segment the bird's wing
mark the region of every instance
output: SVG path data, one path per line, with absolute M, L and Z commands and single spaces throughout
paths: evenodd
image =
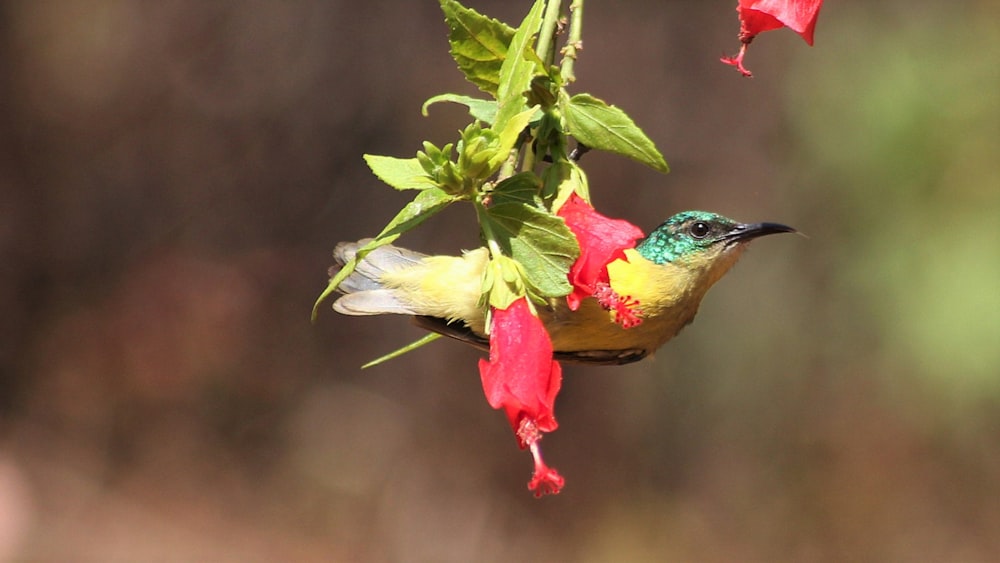
M 489 351 L 489 341 L 471 330 L 470 328 L 461 321 L 457 321 L 449 322 L 445 319 L 437 317 L 425 316 L 414 316 L 412 318 L 414 323 L 421 328 L 461 341 L 483 351 Z
M 645 358 L 648 354 L 647 350 L 632 348 L 633 349 L 615 350 L 598 350 L 557 352 L 553 353 L 554 359 L 571 363 L 585 364 L 590 365 L 622 365 L 636 362 Z
M 647 350 L 632 348 L 633 349 L 613 350 L 561 351 L 555 351 L 553 355 L 554 359 L 571 363 L 594 365 L 622 365 L 635 362 L 645 358 L 648 354 Z M 413 320 L 417 326 L 463 342 L 483 351 L 489 351 L 489 340 L 473 332 L 470 328 L 460 321 L 450 322 L 442 318 L 426 316 L 414 316 Z

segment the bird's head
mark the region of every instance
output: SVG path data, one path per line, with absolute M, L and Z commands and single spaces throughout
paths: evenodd
M 701 278 L 709 286 L 722 277 L 737 260 L 750 241 L 764 235 L 797 232 L 792 227 L 776 223 L 741 223 L 717 214 L 703 211 L 685 211 L 671 217 L 653 231 L 636 246 L 637 253 L 658 265 L 670 264 L 687 270 Z

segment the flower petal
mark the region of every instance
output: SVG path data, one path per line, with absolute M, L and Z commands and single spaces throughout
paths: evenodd
M 515 432 L 519 429 L 522 419 L 530 418 L 541 432 L 551 432 L 558 427 L 554 414 L 554 402 L 562 381 L 560 364 L 552 359 L 552 345 L 548 334 L 539 318 L 533 314 L 526 300 L 523 296 L 515 301 L 506 309 L 493 309 L 490 337 L 490 359 L 479 362 L 482 383 L 488 403 L 495 409 L 504 409 Z M 521 447 L 527 447 L 526 443 L 519 438 Z
M 739 0 L 738 9 L 741 21 L 741 36 L 744 30 L 749 34 L 750 39 L 757 34 L 787 26 L 801 36 L 809 45 L 813 45 L 813 39 L 815 27 L 819 12 L 822 5 L 822 0 Z
M 752 73 L 743 64 L 748 46 L 758 34 L 787 26 L 801 36 L 809 45 L 813 45 L 815 26 L 823 0 L 739 0 L 737 9 L 741 23 L 739 37 L 741 44 L 740 52 L 735 56 L 724 56 L 720 60 L 724 63 L 734 66 L 746 77 L 752 77 Z
M 574 193 L 569 199 L 557 212 L 577 238 L 580 248 L 580 254 L 569 272 L 569 280 L 574 287 L 573 292 L 566 298 L 571 310 L 577 310 L 583 298 L 594 295 L 600 282 L 609 283 L 607 264 L 617 259 L 625 259 L 624 249 L 635 247 L 636 241 L 644 236 L 641 229 L 624 220 L 612 219 L 600 214 L 588 203 Z

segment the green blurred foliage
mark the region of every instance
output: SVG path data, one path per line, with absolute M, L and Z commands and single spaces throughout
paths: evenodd
M 1000 34 L 995 5 L 942 5 L 917 3 L 911 11 L 873 10 L 863 5 L 844 6 L 843 14 L 825 30 L 830 35 L 822 51 L 798 58 L 801 71 L 790 79 L 789 94 L 796 157 L 803 159 L 801 176 L 816 178 L 803 186 L 834 191 L 838 223 L 843 231 L 836 258 L 842 293 L 837 299 L 862 298 L 881 347 L 872 360 L 894 375 L 927 378 L 937 391 L 966 400 L 1000 399 L 1000 201 L 1000 96 L 995 95 L 1000 79 L 1000 66 L 992 60 Z

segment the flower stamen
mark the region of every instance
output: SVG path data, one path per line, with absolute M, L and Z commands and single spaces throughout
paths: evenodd
M 598 282 L 593 295 L 606 310 L 613 311 L 615 315 L 615 321 L 625 329 L 632 328 L 642 323 L 642 312 L 639 308 L 640 302 L 631 296 L 621 296 L 613 290 L 609 283 L 602 282 Z
M 544 462 L 539 444 L 543 436 L 534 420 L 526 417 L 522 419 L 517 432 L 518 437 L 522 444 L 526 444 L 533 457 L 534 465 L 533 475 L 528 485 L 529 490 L 533 491 L 535 497 L 540 498 L 547 494 L 559 494 L 565 483 L 565 479 L 559 474 L 557 470 L 549 466 Z

